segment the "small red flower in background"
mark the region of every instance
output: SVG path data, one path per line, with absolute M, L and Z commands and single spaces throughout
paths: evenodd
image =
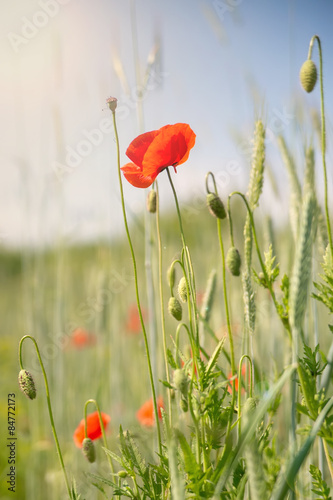
M 246 367 L 243 363 L 241 372 L 242 378 L 243 379 L 246 373 Z M 235 381 L 235 389 L 237 393 L 238 391 L 239 385 L 238 376 L 236 376 Z M 228 386 L 228 391 L 231 395 L 232 393 L 232 381 L 231 381 Z M 229 372 L 228 376 L 228 380 L 231 380 L 232 378 L 232 372 Z M 241 389 L 241 394 L 245 394 L 245 390 L 243 386 Z M 250 380 L 250 375 L 249 378 Z
M 133 140 L 127 149 L 126 154 L 133 163 L 128 163 L 121 168 L 125 177 L 134 187 L 145 188 L 151 185 L 154 181 L 158 174 L 168 166 L 173 166 L 175 171 L 177 166 L 185 162 L 188 158 L 190 150 L 194 145 L 196 136 L 188 124 L 180 123 L 173 125 L 167 125 L 157 130 L 145 133 L 140 135 Z
M 88 332 L 82 328 L 76 328 L 72 333 L 70 337 L 70 339 L 69 346 L 78 349 L 82 349 L 86 347 L 88 347 L 95 344 L 96 342 L 96 336 L 92 333 Z
M 141 425 L 149 427 L 153 426 L 155 422 L 154 410 L 153 399 L 150 399 L 144 403 L 138 411 L 137 410 L 136 416 Z M 161 408 L 164 409 L 164 404 L 163 399 L 161 396 L 157 398 L 158 415 L 160 420 L 162 419 Z
M 97 411 L 87 415 L 87 437 L 93 440 L 99 439 L 102 435 L 101 428 Z M 79 424 L 74 433 L 73 436 L 74 441 L 77 447 L 82 448 L 82 443 L 85 437 L 84 432 L 84 419 L 82 419 Z M 111 418 L 110 416 L 106 414 L 101 412 L 101 414 L 104 430 L 106 428 Z
M 137 334 L 141 332 L 142 332 L 142 328 L 139 313 L 137 307 L 137 305 L 134 305 L 129 308 L 127 320 L 125 325 L 126 331 L 130 334 Z M 142 314 L 144 321 L 146 316 L 146 311 L 142 309 Z

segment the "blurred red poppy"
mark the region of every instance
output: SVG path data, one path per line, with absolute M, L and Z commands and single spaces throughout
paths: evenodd
M 194 146 L 196 136 L 188 124 L 180 123 L 173 125 L 167 125 L 157 130 L 145 133 L 140 135 L 133 140 L 127 149 L 126 154 L 133 163 L 128 163 L 121 168 L 125 177 L 134 187 L 145 188 L 151 185 L 154 181 L 158 174 L 168 166 L 173 166 L 175 171 L 177 166 L 185 162 L 188 158 L 190 150 Z
M 70 337 L 70 339 L 69 346 L 78 349 L 82 349 L 86 347 L 88 347 L 95 344 L 96 342 L 96 336 L 92 333 L 88 332 L 82 328 L 76 328 L 72 333 Z
M 137 334 L 141 332 L 142 332 L 142 328 L 139 314 L 138 310 L 137 305 L 134 305 L 129 307 L 127 320 L 125 326 L 127 332 L 131 334 Z M 146 317 L 146 312 L 143 308 L 142 310 L 142 314 L 144 321 Z
M 243 363 L 241 372 L 242 378 L 243 379 L 246 373 L 246 367 Z M 235 381 L 235 388 L 236 392 L 238 392 L 239 384 L 238 376 L 236 376 Z M 232 381 L 231 381 L 228 386 L 228 391 L 231 395 L 232 393 Z M 228 376 L 228 380 L 231 380 L 232 378 L 232 372 L 229 372 Z M 245 390 L 243 386 L 241 389 L 241 394 L 245 394 Z M 250 375 L 249 378 L 250 380 Z
M 97 411 L 87 415 L 87 437 L 93 440 L 99 439 L 102 435 L 101 428 Z M 85 437 L 84 432 L 84 419 L 82 419 L 79 424 L 74 433 L 73 436 L 74 441 L 77 447 L 82 448 L 82 443 Z M 104 429 L 106 429 L 108 424 L 111 419 L 109 415 L 101 412 L 101 415 Z
M 149 427 L 153 426 L 155 422 L 154 411 L 153 399 L 150 399 L 143 404 L 136 414 L 137 418 L 141 425 Z M 164 404 L 163 399 L 161 396 L 157 398 L 157 403 L 159 419 L 162 419 L 161 408 L 164 409 Z

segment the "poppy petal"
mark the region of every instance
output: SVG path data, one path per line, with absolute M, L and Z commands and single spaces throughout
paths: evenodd
M 148 175 L 144 174 L 141 168 L 133 163 L 129 163 L 120 168 L 121 169 L 127 181 L 135 187 L 144 188 L 148 187 L 153 183 L 155 179 L 157 174 L 155 175 Z
M 168 166 L 176 166 L 186 161 L 189 155 L 190 150 L 194 145 L 196 136 L 188 124 L 179 123 L 174 125 L 167 125 L 161 128 L 158 134 L 147 149 L 142 162 L 143 170 L 147 176 L 156 173 L 157 176 L 162 170 Z
M 130 159 L 133 163 L 141 167 L 143 160 L 145 154 L 148 148 L 151 144 L 155 137 L 158 135 L 159 131 L 155 130 L 156 131 L 151 131 L 140 135 L 133 140 L 130 144 L 126 151 L 126 154 Z
M 87 416 L 87 435 L 90 439 L 94 440 L 99 439 L 102 435 L 99 419 L 98 412 L 96 411 Z M 84 429 L 85 423 L 83 418 L 74 432 L 73 437 L 75 443 L 77 447 L 82 448 L 82 443 L 85 437 Z M 110 416 L 102 412 L 101 411 L 101 415 L 104 429 L 106 428 L 111 418 Z

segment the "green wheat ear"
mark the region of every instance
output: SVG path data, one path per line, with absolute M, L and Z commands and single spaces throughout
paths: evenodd
M 298 239 L 296 247 L 295 257 L 290 287 L 290 298 L 289 302 L 290 312 L 290 320 L 292 327 L 296 328 L 300 330 L 302 325 L 306 308 L 308 295 L 308 291 L 311 278 L 311 271 L 312 249 L 314 232 L 316 209 L 316 203 L 313 194 L 309 193 L 304 200 L 301 217 L 301 221 Z
M 247 195 L 249 200 L 250 208 L 253 210 L 258 206 L 259 202 L 259 198 L 262 192 L 264 179 L 265 151 L 265 129 L 263 124 L 261 120 L 258 120 L 255 125 L 254 140 L 254 147 L 253 152 L 252 163 L 249 186 Z
M 205 292 L 201 309 L 200 313 L 203 318 L 204 322 L 209 322 L 211 314 L 212 307 L 214 299 L 216 288 L 217 273 L 215 269 L 211 271 L 208 279 Z

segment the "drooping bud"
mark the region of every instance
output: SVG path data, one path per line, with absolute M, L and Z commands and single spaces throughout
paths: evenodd
M 152 213 L 156 213 L 157 194 L 155 190 L 153 189 L 152 188 L 149 192 L 147 197 L 146 204 L 148 212 Z
M 28 398 L 32 400 L 36 398 L 36 389 L 33 377 L 32 377 L 31 373 L 26 370 L 22 369 L 19 373 L 18 379 L 19 385 L 19 386 L 22 391 Z
M 226 213 L 223 202 L 222 201 L 220 197 L 213 193 L 208 193 L 207 196 L 206 200 L 208 208 L 211 214 L 217 218 L 222 219 L 226 218 Z
M 109 97 L 106 101 L 106 102 L 108 105 L 110 110 L 114 113 L 117 107 L 117 98 L 113 97 Z
M 178 293 L 180 298 L 183 303 L 186 303 L 187 301 L 187 291 L 186 280 L 184 276 L 180 279 L 178 286 Z
M 312 60 L 308 58 L 303 64 L 300 71 L 300 81 L 302 86 L 305 91 L 309 93 L 312 92 L 317 80 L 317 70 L 316 66 Z
M 233 276 L 240 276 L 241 258 L 238 250 L 236 247 L 232 246 L 233 247 L 230 247 L 227 253 L 226 259 L 226 263 L 229 270 Z
M 178 321 L 181 321 L 182 317 L 182 307 L 180 303 L 177 298 L 173 297 L 170 297 L 168 305 L 168 310 L 171 315 Z
M 83 455 L 87 458 L 87 460 L 91 463 L 95 462 L 96 456 L 96 454 L 95 449 L 93 441 L 89 438 L 85 438 L 82 443 L 82 451 Z
M 173 383 L 176 389 L 179 390 L 182 395 L 187 396 L 188 388 L 188 382 L 189 384 L 188 378 L 185 373 L 183 369 L 177 369 L 174 371 L 173 378 Z

